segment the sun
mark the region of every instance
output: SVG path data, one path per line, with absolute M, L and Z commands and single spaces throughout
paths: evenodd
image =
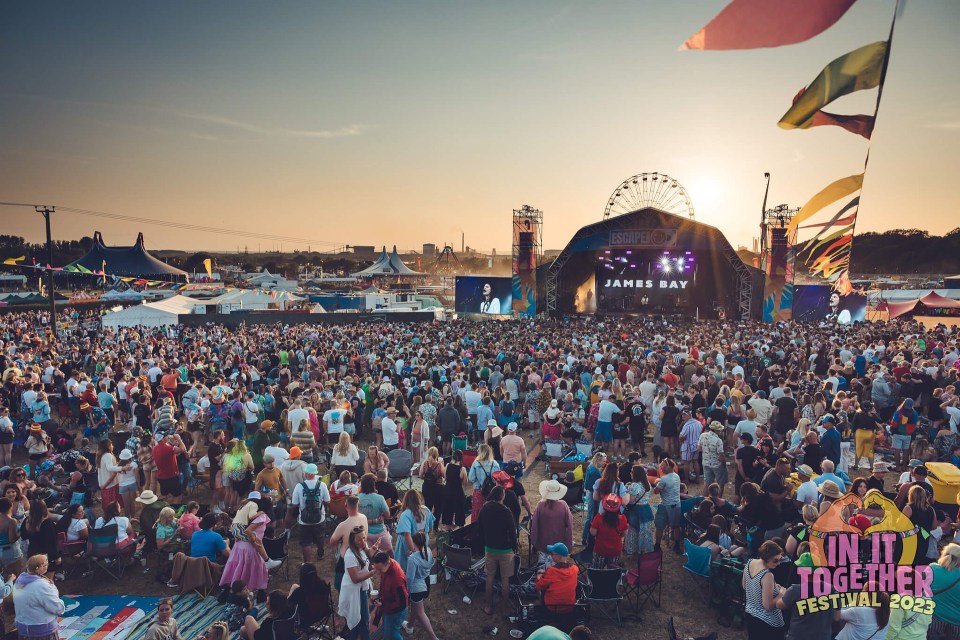
M 712 208 L 716 205 L 717 201 L 723 196 L 723 187 L 720 181 L 714 178 L 708 176 L 695 179 L 688 188 L 688 190 L 695 207 L 706 206 Z

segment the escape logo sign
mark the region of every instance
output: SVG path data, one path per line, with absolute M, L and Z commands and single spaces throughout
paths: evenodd
M 890 607 L 930 615 L 936 606 L 931 597 L 932 571 L 930 566 L 913 566 L 915 560 L 926 555 L 929 533 L 913 524 L 890 499 L 874 489 L 861 500 L 859 496 L 848 494 L 833 502 L 810 529 L 810 554 L 813 566 L 797 566 L 801 593 L 795 609 L 799 615 L 843 607 L 862 606 L 880 607 L 879 593 L 890 593 Z M 855 511 L 860 515 L 851 518 L 847 515 Z
M 665 228 L 650 229 L 616 230 L 610 232 L 609 247 L 656 248 L 666 248 L 675 247 L 677 243 L 677 229 Z

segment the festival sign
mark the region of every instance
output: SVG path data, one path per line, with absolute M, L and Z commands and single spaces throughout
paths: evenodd
M 677 243 L 678 230 L 670 228 L 616 230 L 610 232 L 609 246 L 614 247 L 628 247 L 657 249 L 675 247 Z

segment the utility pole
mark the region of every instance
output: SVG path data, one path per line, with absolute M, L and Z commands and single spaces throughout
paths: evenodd
M 54 343 L 56 340 L 56 309 L 53 264 L 53 250 L 51 230 L 50 214 L 55 211 L 55 207 L 42 205 L 40 206 L 35 206 L 35 210 L 43 216 L 45 220 L 48 267 L 47 271 L 48 281 L 48 293 L 51 317 L 50 316 L 51 339 Z

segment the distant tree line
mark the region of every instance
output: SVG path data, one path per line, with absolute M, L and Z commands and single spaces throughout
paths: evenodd
M 919 229 L 897 229 L 879 233 L 870 232 L 856 235 L 853 242 L 851 261 L 851 271 L 855 274 L 933 274 L 954 275 L 960 272 L 960 226 L 942 236 L 935 236 Z

